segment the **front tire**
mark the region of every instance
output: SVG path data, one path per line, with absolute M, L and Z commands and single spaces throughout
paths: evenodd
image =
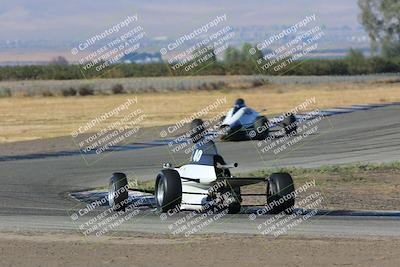
M 113 173 L 113 175 L 110 179 L 109 182 L 108 199 L 109 205 L 114 211 L 118 211 L 125 210 L 128 200 L 128 184 L 126 175 L 123 173 Z
M 288 214 L 292 213 L 295 202 L 295 196 L 294 194 L 295 190 L 293 180 L 289 173 L 274 173 L 268 178 L 267 193 L 267 203 L 271 209 L 269 210 L 273 214 L 277 214 L 283 212 Z
M 296 118 L 294 114 L 290 113 L 289 115 L 285 117 L 282 123 L 285 130 L 286 135 L 293 133 L 291 132 L 296 133 L 297 131 L 297 129 Z
M 162 212 L 166 212 L 172 209 L 179 210 L 181 202 L 182 196 L 182 186 L 180 177 L 179 173 L 175 170 L 169 169 L 165 169 L 167 170 L 163 170 L 157 175 L 155 187 L 155 196 L 156 204 L 158 211 Z
M 260 116 L 258 117 L 257 117 L 255 122 L 254 123 L 254 128 L 255 134 L 253 137 L 251 136 L 252 139 L 258 140 L 262 140 L 266 139 L 269 135 L 268 120 L 265 116 Z

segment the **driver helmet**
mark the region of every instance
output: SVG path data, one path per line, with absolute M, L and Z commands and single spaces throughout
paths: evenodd
M 245 101 L 241 98 L 240 98 L 236 100 L 234 106 L 236 109 L 239 109 L 245 106 Z
M 191 123 L 191 130 L 190 137 L 193 143 L 196 143 L 203 138 L 206 132 L 205 133 L 205 129 L 203 121 L 200 119 L 194 119 Z

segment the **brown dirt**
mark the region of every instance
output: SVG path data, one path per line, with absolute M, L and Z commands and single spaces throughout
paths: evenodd
M 356 239 L 352 238 L 322 238 L 288 237 L 275 238 L 255 236 L 231 236 L 227 235 L 207 236 L 199 236 L 188 238 L 140 235 L 120 237 L 83 238 L 74 234 L 42 234 L 34 233 L 16 234 L 2 233 L 0 237 L 0 266 L 7 266 L 97 266 L 149 266 L 153 267 L 162 266 L 227 266 L 232 267 L 243 266 L 398 266 L 398 251 L 400 251 L 400 239 L 380 237 Z
M 316 186 L 297 196 L 297 202 L 314 193 L 319 192 L 323 197 L 323 202 L 318 208 L 322 209 L 343 210 L 398 210 L 400 206 L 400 170 L 392 169 L 370 170 L 366 171 L 354 170 L 349 169 L 348 171 L 318 173 L 294 174 L 293 177 L 296 188 L 300 187 L 307 181 L 316 180 Z M 242 193 L 264 193 L 266 187 L 262 184 L 258 184 L 251 186 L 243 187 Z M 253 197 L 244 197 L 244 204 L 264 204 L 264 199 Z

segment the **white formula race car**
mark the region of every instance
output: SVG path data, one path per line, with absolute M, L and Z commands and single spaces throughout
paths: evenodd
M 269 121 L 265 116 L 263 116 L 258 112 L 246 106 L 243 99 L 237 99 L 233 108 L 228 111 L 226 115 L 221 118 L 220 127 L 223 131 L 222 132 L 221 139 L 227 141 L 259 140 L 263 140 L 269 136 L 270 132 L 284 130 L 284 134 L 296 133 L 297 128 L 296 117 L 290 113 L 282 119 L 277 119 L 273 121 Z
M 209 207 L 220 205 L 223 200 L 229 213 L 239 213 L 241 209 L 242 198 L 241 187 L 258 183 L 266 183 L 266 189 L 265 194 L 245 194 L 249 195 L 265 196 L 269 208 L 269 212 L 274 213 L 279 213 L 284 211 L 290 213 L 294 205 L 295 201 L 294 186 L 292 178 L 289 173 L 274 173 L 269 178 L 263 177 L 233 177 L 228 169 L 238 167 L 237 163 L 231 164 L 227 164 L 222 157 L 217 152 L 217 148 L 212 140 L 207 140 L 205 132 L 201 120 L 197 119 L 192 122 L 194 130 L 191 135 L 192 140 L 195 144 L 195 149 L 188 164 L 178 167 L 172 167 L 169 163 L 164 164 L 163 168 L 156 177 L 154 195 L 157 208 L 160 212 L 187 210 L 196 211 L 204 211 L 205 207 Z M 127 181 L 126 176 L 122 173 L 115 173 L 110 180 L 108 197 L 110 206 L 115 210 L 123 210 L 127 204 L 128 192 L 122 188 L 127 188 Z

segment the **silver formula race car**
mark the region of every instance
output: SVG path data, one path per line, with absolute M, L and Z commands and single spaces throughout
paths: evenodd
M 296 117 L 290 113 L 280 119 L 275 119 L 270 122 L 267 118 L 251 108 L 246 106 L 243 99 L 237 99 L 235 102 L 234 107 L 229 110 L 226 115 L 221 118 L 220 127 L 222 131 L 221 139 L 227 141 L 259 140 L 263 140 L 269 136 L 271 132 L 281 131 L 286 134 L 296 133 L 297 128 Z
M 253 196 L 263 196 L 267 202 L 268 211 L 271 213 L 279 213 L 284 211 L 290 213 L 293 208 L 295 201 L 294 185 L 291 175 L 287 173 L 274 173 L 268 177 L 235 177 L 231 175 L 230 169 L 238 166 L 238 163 L 227 164 L 218 152 L 214 142 L 207 137 L 201 120 L 197 119 L 192 122 L 192 127 L 196 127 L 191 137 L 195 144 L 195 148 L 193 152 L 189 163 L 178 167 L 173 167 L 168 163 L 164 164 L 163 169 L 156 175 L 154 195 L 157 209 L 162 212 L 186 210 L 197 211 L 204 211 L 206 207 L 221 206 L 221 202 L 229 213 L 239 213 L 241 210 L 242 198 L 241 187 L 259 183 L 265 183 L 266 189 L 264 194 L 245 194 Z M 110 206 L 115 210 L 123 210 L 127 203 L 128 195 L 127 190 L 120 190 L 127 187 L 127 177 L 122 173 L 114 173 L 110 180 L 108 197 Z

